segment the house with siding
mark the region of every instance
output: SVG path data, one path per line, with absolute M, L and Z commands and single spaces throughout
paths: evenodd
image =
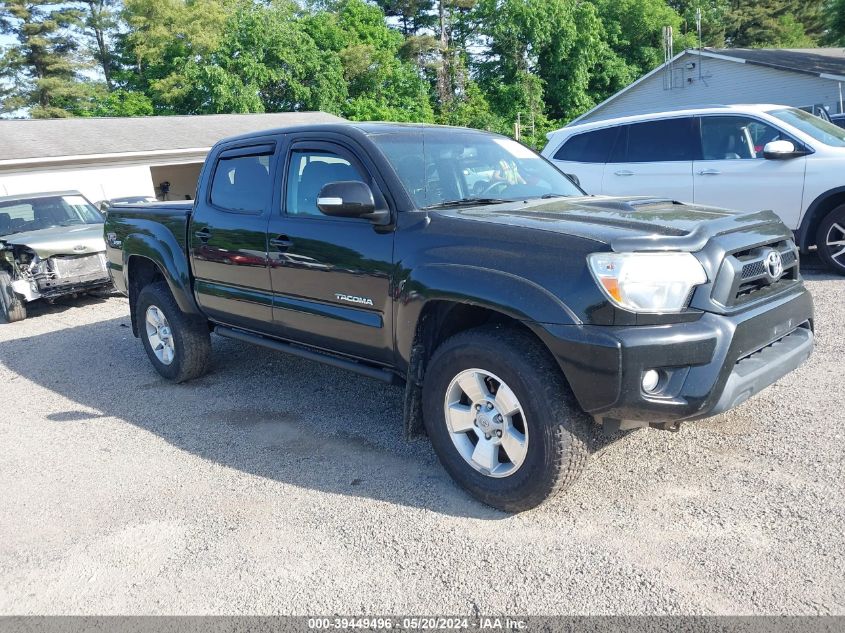
M 791 49 L 718 49 L 705 48 L 685 50 L 576 119 L 571 123 L 583 123 L 624 116 L 712 104 L 774 103 L 810 109 L 824 107 L 831 115 L 845 112 L 845 48 Z
M 210 148 L 221 138 L 260 130 L 306 124 L 340 122 L 344 119 L 322 112 L 285 112 L 279 113 L 133 117 L 129 118 L 0 119 L 0 196 L 50 191 L 78 190 L 92 201 L 127 196 L 155 196 L 162 200 L 179 200 L 193 198 L 203 161 Z

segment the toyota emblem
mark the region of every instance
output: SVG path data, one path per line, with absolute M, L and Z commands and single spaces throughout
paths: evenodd
M 783 273 L 783 263 L 781 254 L 776 251 L 770 251 L 766 257 L 764 263 L 768 275 L 772 281 L 779 279 Z

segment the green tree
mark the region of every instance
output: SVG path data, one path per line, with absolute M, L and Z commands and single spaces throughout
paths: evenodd
M 110 91 L 105 91 L 93 97 L 90 102 L 80 114 L 81 116 L 114 117 L 149 116 L 154 114 L 153 101 L 146 95 L 140 92 L 121 89 Z
M 481 0 L 478 6 L 479 22 L 490 45 L 476 64 L 479 81 L 491 104 L 493 111 L 512 125 L 518 112 L 523 123 L 532 121 L 537 136 L 561 119 L 568 120 L 591 107 L 631 75 L 623 76 L 627 67 L 609 47 L 595 4 L 565 0 Z
M 188 61 L 185 67 L 185 88 L 194 112 L 211 113 L 234 112 L 270 112 L 304 110 L 340 111 L 347 93 L 342 64 L 336 55 L 318 46 L 296 15 L 297 7 L 291 2 L 282 2 L 266 5 L 245 2 L 234 8 L 225 25 L 223 38 L 212 52 Z
M 379 8 L 360 0 L 344 0 L 336 6 L 334 12 L 319 12 L 305 18 L 306 29 L 321 49 L 334 53 L 341 62 L 348 97 L 339 112 L 348 118 L 356 120 L 432 121 L 434 117 L 428 94 L 428 87 L 413 63 L 409 62 L 403 52 L 403 36 L 386 25 L 384 15 Z
M 187 73 L 189 63 L 208 56 L 217 49 L 223 37 L 232 0 L 125 0 L 121 15 L 127 30 L 116 38 L 116 50 L 120 65 L 118 82 L 122 87 L 147 94 L 158 113 L 188 113 L 202 110 L 203 105 L 193 92 Z
M 381 9 L 387 18 L 397 18 L 402 34 L 406 37 L 417 35 L 421 30 L 433 27 L 435 23 L 433 8 L 434 4 L 433 0 L 377 0 L 376 3 Z
M 825 11 L 828 17 L 827 22 L 827 30 L 825 38 L 826 43 L 836 46 L 845 46 L 845 0 L 830 0 Z
M 730 0 L 730 6 L 726 16 L 726 42 L 730 47 L 803 47 L 813 45 L 822 30 L 822 0 Z
M 663 0 L 596 0 L 599 17 L 604 27 L 606 41 L 609 47 L 630 66 L 634 74 L 638 76 L 648 72 L 663 62 L 663 26 L 672 26 L 674 38 L 674 48 L 673 53 L 696 45 L 696 37 L 684 33 L 682 17 Z
M 693 45 L 697 46 L 697 11 L 701 11 L 701 41 L 703 46 L 720 48 L 725 46 L 726 30 L 725 20 L 730 8 L 730 0 L 669 0 L 668 5 L 678 13 L 682 20 L 682 31 L 693 39 Z
M 112 66 L 112 55 L 110 39 L 117 27 L 117 15 L 115 8 L 118 0 L 80 0 L 84 10 L 81 22 L 82 30 L 92 39 L 91 53 L 102 71 L 105 83 L 109 90 L 113 89 Z
M 14 38 L 14 44 L 4 50 L 0 59 L 0 69 L 10 85 L 4 91 L 0 111 L 8 113 L 24 109 L 35 118 L 68 117 L 80 101 L 90 96 L 91 88 L 81 77 L 82 62 L 78 55 L 78 45 L 71 28 L 79 23 L 80 17 L 77 8 L 51 0 L 9 0 L 0 6 L 0 29 Z

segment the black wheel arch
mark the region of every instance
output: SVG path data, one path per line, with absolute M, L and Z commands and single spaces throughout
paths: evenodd
M 161 280 L 166 282 L 180 310 L 188 314 L 201 314 L 189 286 L 179 283 L 173 276 L 168 274 L 162 263 L 144 255 L 131 255 L 127 260 L 124 270 L 125 270 L 133 335 L 138 337 L 135 313 L 137 298 L 141 290 L 146 286 Z
M 845 186 L 841 186 L 829 190 L 817 197 L 808 208 L 796 232 L 796 240 L 802 253 L 806 253 L 810 247 L 816 245 L 816 234 L 819 226 L 825 216 L 832 210 L 845 203 Z
M 424 434 L 422 411 L 421 391 L 429 361 L 440 344 L 457 334 L 485 325 L 497 325 L 524 333 L 532 338 L 554 358 L 550 348 L 544 339 L 542 328 L 531 322 L 518 319 L 491 306 L 459 301 L 452 298 L 444 297 L 426 301 L 419 313 L 414 330 L 413 342 L 408 350 L 400 350 L 407 364 L 404 415 L 406 437 L 410 439 Z M 564 380 L 570 382 L 563 367 L 555 359 Z

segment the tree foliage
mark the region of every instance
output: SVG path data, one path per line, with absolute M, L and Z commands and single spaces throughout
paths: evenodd
M 700 10 L 702 43 L 706 46 L 813 46 L 819 43 L 845 45 L 845 0 L 305 0 L 46 0 L 8 0 L 0 6 L 0 29 L 11 43 L 0 51 L 0 112 L 36 116 L 122 116 L 303 110 L 325 110 L 353 119 L 441 122 L 513 133 L 518 120 L 524 140 L 541 145 L 545 131 L 577 116 L 663 61 L 663 27 L 673 27 L 674 52 L 697 45 L 696 20 Z

